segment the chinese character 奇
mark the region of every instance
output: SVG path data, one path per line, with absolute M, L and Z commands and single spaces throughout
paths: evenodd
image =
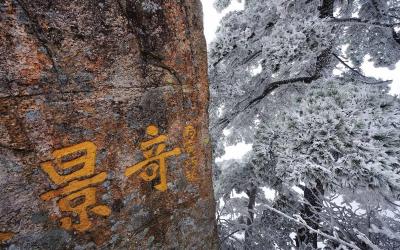
M 151 136 L 154 138 L 140 144 L 140 149 L 142 150 L 145 160 L 142 161 L 126 169 L 125 175 L 129 177 L 140 170 L 139 176 L 146 181 L 153 181 L 159 174 L 160 183 L 154 186 L 158 190 L 163 191 L 167 191 L 167 172 L 166 159 L 173 156 L 177 156 L 181 154 L 180 148 L 175 148 L 170 151 L 165 151 L 166 147 L 165 141 L 167 141 L 168 137 L 164 135 L 160 135 L 157 127 L 150 125 L 146 130 L 147 135 Z

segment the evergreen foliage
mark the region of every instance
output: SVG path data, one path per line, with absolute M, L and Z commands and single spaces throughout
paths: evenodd
M 400 60 L 400 1 L 360 0 L 246 0 L 244 10 L 231 12 L 224 17 L 209 50 L 209 65 L 211 101 L 210 114 L 215 157 L 222 156 L 225 146 L 244 141 L 253 144 L 253 150 L 242 159 L 215 163 L 215 190 L 219 205 L 218 218 L 222 246 L 226 249 L 288 249 L 294 247 L 304 249 L 400 249 L 400 105 L 398 97 L 388 95 L 388 83 L 364 76 L 360 66 L 367 57 L 377 66 L 392 67 Z M 220 0 L 215 5 L 219 11 L 228 6 L 231 1 Z M 338 65 L 345 69 L 341 75 L 333 74 Z

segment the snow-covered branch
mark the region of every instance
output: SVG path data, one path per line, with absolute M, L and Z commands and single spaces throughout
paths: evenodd
M 400 23 L 382 23 L 374 21 L 364 20 L 360 18 L 333 18 L 328 20 L 330 21 L 328 22 L 339 23 L 349 24 L 356 25 L 365 25 L 378 27 L 387 28 L 392 28 L 392 27 L 400 25 Z
M 325 233 L 320 231 L 321 230 L 316 230 L 308 225 L 304 220 L 304 219 L 297 215 L 296 214 L 297 219 L 278 210 L 266 204 L 264 204 L 265 207 L 270 210 L 300 225 L 305 227 L 309 230 L 322 236 L 328 239 L 334 240 L 335 241 L 339 243 L 349 247 L 357 250 L 361 250 L 359 247 L 351 243 L 345 241 L 341 239 Z

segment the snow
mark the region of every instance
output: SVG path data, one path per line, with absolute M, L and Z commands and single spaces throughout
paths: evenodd
M 260 189 L 263 191 L 264 195 L 267 200 L 274 200 L 276 196 L 276 191 L 267 187 L 261 187 Z
M 397 62 L 394 69 L 390 69 L 386 67 L 375 67 L 371 61 L 369 60 L 369 56 L 366 56 L 363 63 L 361 67 L 365 75 L 370 77 L 374 77 L 383 80 L 383 81 L 388 80 L 392 80 L 392 82 L 390 86 L 391 89 L 389 93 L 393 95 L 400 95 L 400 62 Z
M 221 12 L 222 13 L 218 13 L 216 9 L 214 8 L 213 4 L 215 0 L 201 0 L 201 1 L 203 5 L 203 13 L 204 31 L 207 43 L 209 44 L 215 37 L 215 33 L 218 27 L 220 19 L 229 12 L 235 10 L 240 10 L 244 9 L 244 0 L 240 3 L 236 1 L 233 1 L 229 7 Z
M 269 81 L 306 76 L 315 71 L 315 63 L 319 63 L 317 56 L 331 46 L 331 26 L 318 18 L 316 4 L 304 5 L 307 0 L 248 1 L 245 11 L 232 13 L 222 18 L 230 11 L 243 9 L 245 1 L 227 0 L 218 0 L 221 9 L 232 2 L 230 6 L 220 13 L 213 8 L 214 0 L 202 0 L 204 7 L 204 26 L 206 39 L 209 45 L 211 106 L 210 121 L 229 120 L 229 125 L 210 131 L 216 131 L 212 138 L 218 143 L 217 155 L 225 154 L 216 159 L 215 195 L 219 203 L 219 212 L 227 222 L 220 222 L 222 235 L 229 235 L 239 228 L 240 232 L 234 233 L 235 239 L 225 241 L 234 245 L 243 241 L 245 220 L 249 213 L 247 208 L 248 198 L 244 191 L 257 185 L 258 191 L 254 209 L 254 232 L 259 233 L 261 239 L 254 238 L 254 246 L 267 243 L 270 237 L 272 242 L 268 249 L 278 248 L 288 243 L 287 235 L 295 239 L 296 226 L 291 222 L 270 216 L 267 223 L 263 220 L 265 206 L 274 205 L 290 216 L 302 216 L 294 201 L 305 202 L 303 188 L 312 186 L 320 180 L 324 185 L 324 196 L 322 200 L 321 225 L 324 230 L 333 230 L 332 234 L 319 238 L 318 247 L 332 244 L 325 238 L 343 243 L 337 223 L 348 229 L 350 234 L 371 246 L 376 243 L 384 246 L 386 241 L 375 239 L 372 244 L 366 236 L 368 232 L 367 217 L 379 222 L 373 233 L 387 239 L 399 239 L 398 213 L 392 211 L 374 190 L 390 194 L 392 186 L 400 191 L 400 176 L 393 168 L 398 165 L 398 140 L 399 102 L 395 97 L 384 94 L 384 90 L 359 74 L 354 79 L 349 69 L 337 61 L 337 68 L 332 77 L 323 78 L 308 84 L 301 83 L 275 90 L 265 102 L 241 116 L 229 116 L 242 108 L 241 103 L 254 96 L 246 94 L 258 91 L 259 79 Z M 348 33 L 339 44 L 335 53 L 350 66 L 356 65 L 361 73 L 368 77 L 384 81 L 392 80 L 390 95 L 400 95 L 400 54 L 387 42 L 391 39 L 381 40 L 387 34 L 380 29 L 376 29 L 377 35 L 373 36 L 370 29 L 365 29 L 365 36 L 352 35 L 363 29 L 356 24 L 345 29 Z M 365 6 L 347 15 L 337 11 L 334 15 L 340 18 L 353 17 L 368 18 L 371 10 L 366 2 L 355 0 Z M 218 30 L 220 18 L 225 24 Z M 375 64 L 371 63 L 368 57 L 363 55 L 371 55 Z M 378 211 L 366 215 L 371 208 Z M 277 9 L 267 8 L 269 4 Z M 360 193 L 366 187 L 373 187 Z M 372 204 L 380 204 L 376 209 Z M 257 229 L 260 222 L 263 227 Z
M 226 146 L 225 149 L 225 153 L 222 157 L 216 158 L 216 162 L 221 162 L 227 160 L 238 160 L 242 159 L 242 157 L 252 149 L 252 144 L 247 144 L 243 142 L 242 142 L 232 146 Z
M 255 76 L 261 73 L 262 71 L 262 67 L 261 63 L 256 67 L 254 67 L 250 68 L 250 72 L 252 76 Z

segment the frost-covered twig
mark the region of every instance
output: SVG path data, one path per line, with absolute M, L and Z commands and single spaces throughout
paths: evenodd
M 220 244 L 221 244 L 226 240 L 236 233 L 240 231 L 246 230 L 244 229 L 239 229 L 237 230 L 236 230 L 226 236 L 221 240 Z
M 380 250 L 380 248 L 371 242 L 366 235 L 359 231 L 360 230 L 354 229 L 354 231 L 358 234 L 357 237 L 359 239 L 365 243 L 367 245 L 373 250 Z
M 372 26 L 385 28 L 389 28 L 400 25 L 400 23 L 384 23 L 374 22 L 366 20 L 363 20 L 359 18 L 333 18 L 329 20 L 330 22 L 339 23 L 343 23 L 359 25 L 368 25 Z
M 366 78 L 367 77 L 360 72 L 346 63 L 346 62 L 337 55 L 335 53 L 331 54 L 341 63 L 347 68 L 358 75 Z
M 393 239 L 400 240 L 400 232 L 394 232 L 388 228 L 383 228 L 381 229 L 376 226 L 377 225 L 372 224 L 370 229 L 369 231 L 373 233 L 377 233 L 382 234 L 386 236 L 391 239 Z
M 350 243 L 338 238 L 322 232 L 311 227 L 299 216 L 295 216 L 298 218 L 296 219 L 292 217 L 266 204 L 264 204 L 265 207 L 270 210 L 292 221 L 305 227 L 309 230 L 315 233 L 323 236 L 326 238 L 339 242 L 339 243 L 349 247 L 357 250 L 361 250 L 359 247 L 351 243 Z
M 369 78 L 354 68 L 349 65 L 342 59 L 334 53 L 332 55 L 342 64 L 347 68 L 356 74 L 364 78 Z M 379 84 L 388 83 L 392 81 L 392 80 L 377 81 L 371 82 L 361 80 L 363 83 L 368 84 Z

